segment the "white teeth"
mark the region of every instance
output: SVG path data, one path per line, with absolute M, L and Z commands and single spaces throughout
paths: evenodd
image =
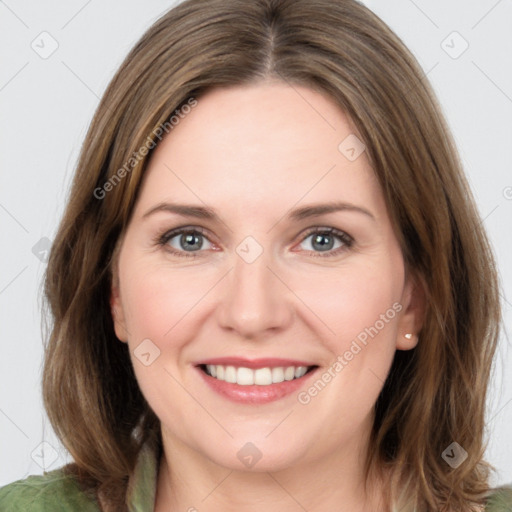
M 211 376 L 223 381 L 240 385 L 259 385 L 263 386 L 282 382 L 286 380 L 289 381 L 303 376 L 307 373 L 308 367 L 304 366 L 275 367 L 271 368 L 267 367 L 254 370 L 246 367 L 240 367 L 217 365 L 206 365 L 207 373 Z
M 288 381 L 293 380 L 293 379 L 295 375 L 295 368 L 293 367 L 287 367 L 284 373 L 284 379 Z
M 227 366 L 225 369 L 225 373 L 224 380 L 229 383 L 236 383 L 237 375 L 237 373 L 235 367 L 231 366 Z
M 274 367 L 276 368 L 272 368 L 272 382 L 275 383 L 279 383 L 284 381 L 284 369 L 281 367 Z
M 254 383 L 254 376 L 255 372 L 253 370 L 243 367 L 239 367 L 237 370 L 237 376 L 236 380 L 237 384 L 242 385 L 253 385 Z
M 295 378 L 299 378 L 305 375 L 307 371 L 307 367 L 296 367 L 294 376 Z
M 257 385 L 268 385 L 272 383 L 273 381 L 272 376 L 272 372 L 270 368 L 262 368 L 255 371 L 254 372 L 254 383 Z

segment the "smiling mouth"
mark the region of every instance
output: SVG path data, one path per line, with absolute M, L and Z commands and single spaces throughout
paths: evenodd
M 209 376 L 217 380 L 242 386 L 249 386 L 253 385 L 264 386 L 268 386 L 286 381 L 290 381 L 299 379 L 319 367 L 317 366 L 297 366 L 267 367 L 255 369 L 244 367 L 237 367 L 229 365 L 212 365 L 200 364 L 198 367 Z

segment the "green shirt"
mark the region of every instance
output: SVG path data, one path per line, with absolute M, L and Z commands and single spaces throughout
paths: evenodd
M 30 476 L 25 479 L 16 481 L 0 488 L 0 512 L 68 512 L 72 511 L 89 512 L 102 512 L 96 499 L 85 494 L 80 488 L 76 480 L 71 475 L 64 475 L 61 468 L 40 475 Z M 157 453 L 146 443 L 139 453 L 134 472 L 129 481 L 127 494 L 128 512 L 153 512 L 156 492 L 158 465 Z
M 16 481 L 0 488 L 0 512 L 68 512 L 72 511 L 89 512 L 100 512 L 101 510 L 95 498 L 87 496 L 79 487 L 75 479 L 71 476 L 63 475 L 62 468 Z M 156 452 L 146 444 L 142 448 L 139 454 L 134 472 L 129 481 L 127 496 L 128 512 L 153 512 L 155 500 L 158 468 L 158 458 Z M 486 512 L 512 512 L 512 485 L 494 491 L 487 501 Z

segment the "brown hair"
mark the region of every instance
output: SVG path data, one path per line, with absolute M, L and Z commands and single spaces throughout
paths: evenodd
M 400 493 L 419 510 L 470 510 L 488 489 L 488 466 L 482 461 L 485 405 L 489 376 L 501 321 L 496 273 L 491 252 L 449 132 L 432 91 L 419 65 L 397 36 L 372 12 L 354 0 L 188 0 L 169 11 L 145 33 L 123 62 L 103 96 L 83 144 L 67 207 L 52 249 L 46 275 L 45 293 L 54 323 L 46 350 L 43 380 L 44 403 L 52 425 L 75 462 L 68 467 L 91 493 L 101 496 L 107 510 L 125 510 L 126 485 L 142 443 L 150 439 L 161 446 L 159 421 L 141 394 L 131 364 L 127 344 L 119 342 L 114 333 L 109 301 L 115 248 L 128 224 L 149 157 L 139 150 L 149 139 L 151 148 L 158 142 L 155 130 L 191 98 L 198 98 L 211 88 L 273 80 L 310 87 L 331 97 L 353 122 L 366 145 L 368 155 L 380 184 L 408 268 L 424 286 L 427 306 L 417 348 L 398 352 L 376 406 L 374 426 L 366 469 L 382 465 L 393 469 L 395 498 Z M 465 462 L 453 470 L 440 455 L 455 440 L 469 453 Z

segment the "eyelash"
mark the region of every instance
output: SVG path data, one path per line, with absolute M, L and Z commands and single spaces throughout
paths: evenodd
M 337 256 L 339 253 L 352 247 L 354 240 L 351 236 L 344 232 L 331 227 L 323 228 L 316 227 L 309 229 L 300 242 L 304 242 L 309 236 L 317 234 L 337 236 L 344 245 L 333 251 L 325 251 L 325 253 L 319 252 L 309 251 L 313 257 L 330 257 Z M 207 238 L 202 227 L 183 227 L 161 233 L 155 237 L 154 242 L 159 246 L 163 247 L 172 254 L 181 257 L 196 258 L 199 251 L 188 252 L 184 251 L 178 251 L 167 248 L 167 242 L 178 235 L 185 234 L 199 234 Z

